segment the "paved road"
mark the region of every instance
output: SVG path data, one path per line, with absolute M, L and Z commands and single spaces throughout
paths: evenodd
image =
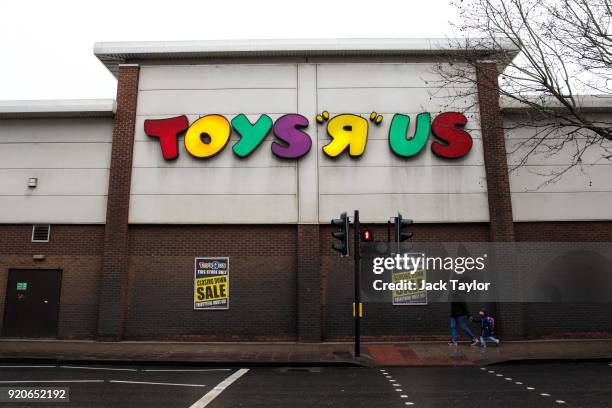
M 152 407 L 217 408 L 240 407 L 421 407 L 467 407 L 488 406 L 498 408 L 513 407 L 612 407 L 612 363 L 594 363 L 528 364 L 509 364 L 490 367 L 408 367 L 378 368 L 322 367 L 247 368 L 189 367 L 166 366 L 162 367 L 120 366 L 57 366 L 0 365 L 0 386 L 22 387 L 41 386 L 70 386 L 70 403 L 50 404 L 21 403 L 17 404 L 0 403 L 0 407 Z

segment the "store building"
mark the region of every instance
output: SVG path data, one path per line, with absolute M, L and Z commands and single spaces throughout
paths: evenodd
M 448 104 L 454 89 L 441 90 L 433 68 L 457 51 L 444 40 L 323 40 L 289 41 L 141 43 L 99 43 L 94 54 L 118 78 L 117 100 L 0 102 L 0 310 L 3 336 L 104 339 L 326 341 L 348 339 L 352 334 L 352 261 L 331 251 L 330 219 L 357 208 L 378 238 L 386 238 L 386 221 L 399 212 L 413 219 L 416 241 L 612 241 L 612 182 L 606 163 L 592 165 L 589 181 L 572 172 L 555 184 L 533 190 L 540 182 L 528 167 L 563 165 L 571 153 L 565 152 L 508 175 L 507 145 L 521 133 L 503 135 L 502 125 L 524 114 L 524 107 L 500 106 L 498 93 L 485 83 L 496 77 L 498 57 L 490 50 L 479 51 L 478 86 L 471 95 Z M 581 335 L 593 329 L 612 328 L 612 307 L 606 304 L 509 306 L 501 309 L 500 324 L 505 336 Z M 421 306 L 366 305 L 363 333 L 368 340 L 446 337 L 448 304 Z M 229 301 L 212 311 L 194 308 L 194 264 L 197 257 L 229 258 Z M 390 144 L 390 127 L 397 113 L 411 117 L 408 135 L 420 130 L 422 146 Z M 612 100 L 584 98 L 584 110 L 610 119 Z M 18 302 L 34 302 L 25 316 Z M 406 135 L 406 116 L 395 124 Z

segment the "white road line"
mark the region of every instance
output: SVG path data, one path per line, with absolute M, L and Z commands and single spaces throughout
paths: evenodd
M 565 401 L 563 400 L 556 400 L 555 402 L 559 404 L 565 404 Z
M 533 387 L 526 387 L 527 390 L 535 390 L 535 388 Z
M 399 384 L 392 384 L 392 386 L 397 387 L 401 387 L 401 385 Z
M 518 381 L 514 383 L 517 385 L 523 385 L 523 383 Z
M 193 384 L 175 383 L 153 382 L 130 381 L 117 380 L 109 380 L 109 383 L 135 384 L 150 385 L 157 385 L 176 386 L 197 387 L 204 387 L 207 385 L 201 384 Z
M 408 395 L 403 394 L 399 396 L 402 398 L 408 398 Z
M 388 379 L 392 378 L 392 376 L 388 375 L 386 376 L 384 376 Z
M 547 393 L 541 393 L 540 395 L 544 397 L 550 397 L 551 395 Z
M 503 377 L 503 375 L 501 374 L 496 374 L 497 377 Z
M 239 369 L 239 370 L 230 375 L 192 405 L 188 408 L 204 408 L 218 396 L 228 387 L 234 382 L 249 371 L 248 369 Z
M 397 381 L 393 379 L 389 379 L 389 382 L 395 382 Z
M 505 380 L 510 381 L 512 381 L 512 378 L 508 377 L 506 378 L 505 379 Z
M 97 367 L 76 366 L 60 366 L 60 368 L 73 369 L 97 370 L 120 371 L 138 371 L 137 369 L 123 368 L 117 368 Z
M 406 402 L 405 405 L 410 406 L 414 405 L 414 403 L 412 402 Z
M 27 383 L 101 383 L 105 381 L 103 380 L 31 380 L 27 381 L 0 381 L 0 384 L 6 384 Z
M 0 368 L 52 368 L 57 367 L 54 365 L 1 365 Z
M 403 390 L 401 389 L 395 389 L 395 391 L 399 392 L 403 392 Z
M 233 370 L 228 368 L 224 368 L 222 369 L 144 369 L 141 371 L 150 372 L 198 372 L 217 371 L 231 371 Z

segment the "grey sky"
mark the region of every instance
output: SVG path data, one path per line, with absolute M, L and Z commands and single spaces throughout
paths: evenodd
M 115 96 L 115 80 L 93 54 L 93 44 L 97 41 L 176 40 L 303 38 L 359 37 L 363 38 L 404 37 L 443 37 L 451 35 L 450 21 L 454 16 L 454 10 L 449 4 L 449 0 L 405 1 L 392 0 L 354 1 L 309 0 L 298 2 L 278 0 L 236 0 L 202 1 L 174 0 L 166 2 L 114 0 L 96 2 L 60 0 L 50 1 L 19 0 L 0 2 L 0 99 L 110 98 Z

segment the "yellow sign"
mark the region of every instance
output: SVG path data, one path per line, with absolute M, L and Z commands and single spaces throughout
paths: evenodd
M 229 277 L 229 258 L 195 258 L 194 288 L 194 310 L 204 310 L 229 309 L 229 296 L 230 292 Z
M 405 271 L 399 272 L 392 272 L 392 280 L 396 287 L 401 287 L 404 289 L 398 290 L 393 290 L 392 293 L 393 305 L 422 305 L 427 304 L 427 292 L 425 289 L 421 289 L 424 281 L 426 281 L 426 271 L 423 269 L 417 269 L 414 273 Z

